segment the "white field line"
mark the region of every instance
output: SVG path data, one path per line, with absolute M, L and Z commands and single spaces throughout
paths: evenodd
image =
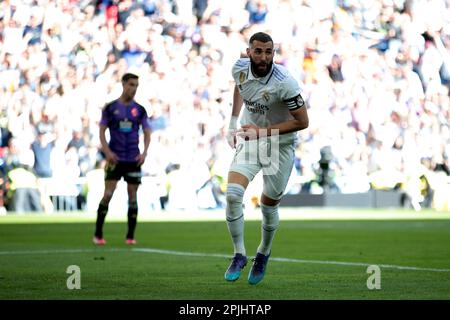
M 5 255 L 41 255 L 50 254 L 69 253 L 67 254 L 74 253 L 93 253 L 98 252 L 96 253 L 113 252 L 124 251 L 128 251 L 130 250 L 122 249 L 109 249 L 103 250 L 99 248 L 97 249 L 65 249 L 43 250 L 32 250 L 10 251 L 0 251 L 0 256 Z
M 122 249 L 118 248 L 104 249 L 97 248 L 93 249 L 66 249 L 44 250 L 9 251 L 0 251 L 0 256 L 5 255 L 35 255 L 69 253 L 94 253 L 117 252 L 130 252 L 151 253 L 182 256 L 203 257 L 230 258 L 232 256 L 224 254 L 204 253 L 178 251 L 157 249 L 151 248 L 144 248 Z M 450 272 L 450 269 L 442 269 L 407 266 L 401 266 L 397 265 L 369 263 L 336 261 L 318 260 L 309 260 L 301 259 L 283 258 L 271 257 L 271 261 L 296 263 L 315 264 L 337 265 L 346 266 L 360 266 L 367 267 L 371 265 L 377 265 L 381 268 L 404 270 L 437 272 Z
M 362 266 L 367 267 L 371 265 L 377 265 L 382 268 L 387 268 L 405 270 L 425 271 L 436 272 L 450 272 L 450 269 L 446 269 L 426 268 L 410 266 L 400 266 L 387 264 L 383 264 L 352 262 L 329 261 L 323 260 L 306 260 L 302 259 L 280 258 L 274 257 L 269 259 L 272 261 L 287 262 L 298 263 L 321 264 L 335 265 L 352 266 Z M 131 251 L 139 252 L 152 253 L 156 253 L 172 255 L 188 256 L 209 257 L 213 257 L 230 258 L 231 255 L 202 253 L 186 252 L 167 250 L 156 249 L 148 248 L 135 248 Z
M 288 207 L 282 207 L 279 212 L 281 221 L 322 221 L 335 220 L 352 221 L 375 220 L 379 221 L 400 220 L 410 221 L 419 220 L 450 220 L 450 212 L 420 212 L 391 210 L 391 212 L 384 209 L 377 211 L 360 209 L 362 210 L 335 208 L 337 209 L 327 208 L 322 209 L 305 207 L 296 208 Z M 225 221 L 225 213 L 224 209 L 203 210 L 187 210 L 185 211 L 179 210 L 157 211 L 145 210 L 139 210 L 139 221 L 144 222 L 175 222 L 198 221 Z M 31 223 L 70 223 L 91 222 L 96 220 L 96 212 L 70 213 L 60 213 L 58 212 L 50 215 L 41 214 L 21 215 L 10 215 L 0 216 L 0 224 Z M 108 213 L 108 221 L 113 222 L 127 222 L 126 208 L 122 210 L 116 209 Z M 260 221 L 262 216 L 259 209 L 247 208 L 244 214 L 246 220 L 250 221 Z

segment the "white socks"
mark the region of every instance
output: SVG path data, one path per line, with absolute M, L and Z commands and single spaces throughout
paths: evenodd
M 278 205 L 274 206 L 267 206 L 261 203 L 261 210 L 263 215 L 261 229 L 261 241 L 259 246 L 257 252 L 261 253 L 267 256 L 270 253 L 273 239 L 279 224 Z
M 245 256 L 246 252 L 244 244 L 244 227 L 243 204 L 243 199 L 245 188 L 239 184 L 229 183 L 227 188 L 226 199 L 227 200 L 226 215 L 227 224 L 232 240 L 234 247 L 234 254 L 239 253 Z
M 245 256 L 246 252 L 244 244 L 244 226 L 243 203 L 243 199 L 245 188 L 238 184 L 229 183 L 227 189 L 226 198 L 227 202 L 226 213 L 227 226 L 231 236 L 234 247 L 234 254 L 239 253 Z M 261 241 L 258 247 L 257 252 L 261 253 L 267 256 L 270 253 L 273 239 L 279 224 L 278 205 L 274 206 L 269 206 L 261 204 L 262 217 L 261 234 Z

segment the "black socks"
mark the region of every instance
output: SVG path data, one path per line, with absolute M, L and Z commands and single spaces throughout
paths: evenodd
M 129 239 L 134 239 L 134 234 L 137 223 L 137 219 L 138 209 L 137 202 L 131 202 L 129 203 L 128 214 L 128 232 L 126 238 Z
M 108 210 L 108 205 L 105 205 L 100 202 L 97 212 L 97 219 L 96 223 L 95 236 L 98 238 L 103 238 L 103 227 L 104 223 Z

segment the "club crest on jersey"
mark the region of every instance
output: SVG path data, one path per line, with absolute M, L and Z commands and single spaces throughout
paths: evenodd
M 239 79 L 240 83 L 244 82 L 246 77 L 246 73 L 244 72 L 240 72 Z
M 131 115 L 134 117 L 136 117 L 138 113 L 137 109 L 136 108 L 132 108 L 131 111 Z
M 265 91 L 264 91 L 262 96 L 267 103 L 270 99 L 270 95 L 269 92 Z

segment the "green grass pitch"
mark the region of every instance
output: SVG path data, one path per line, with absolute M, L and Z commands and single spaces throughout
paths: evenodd
M 107 246 L 95 247 L 91 242 L 94 225 L 94 218 L 72 218 L 68 214 L 54 219 L 34 215 L 17 217 L 6 216 L 0 217 L 0 299 L 75 299 L 216 300 L 246 300 L 359 299 L 450 299 L 450 220 L 447 215 L 433 219 L 354 219 L 282 220 L 274 242 L 265 280 L 253 287 L 246 282 L 251 262 L 245 268 L 240 279 L 233 283 L 226 282 L 223 277 L 231 256 L 231 241 L 224 221 L 193 221 L 183 222 L 139 221 L 136 233 L 138 245 L 130 248 L 124 244 L 126 221 L 106 221 L 104 229 Z M 245 236 L 248 255 L 253 257 L 260 238 L 260 221 L 246 221 Z M 381 289 L 368 290 L 367 281 L 371 274 L 366 272 L 369 265 L 380 265 Z M 67 268 L 72 265 L 79 266 L 81 289 L 68 290 L 67 285 Z

